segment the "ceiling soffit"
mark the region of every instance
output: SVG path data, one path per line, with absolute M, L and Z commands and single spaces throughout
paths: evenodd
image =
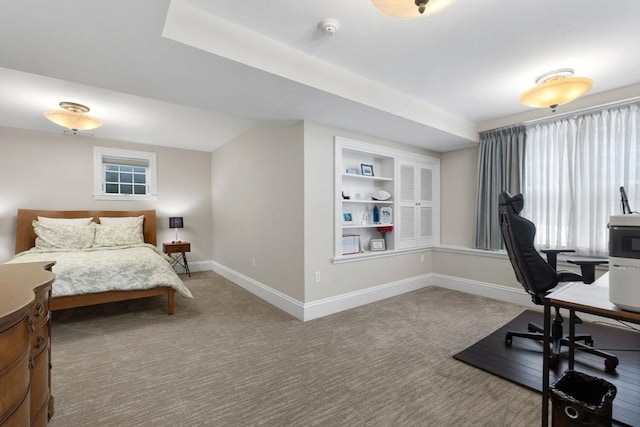
M 169 8 L 162 35 L 166 38 L 287 79 L 349 100 L 456 136 L 469 141 L 477 141 L 477 124 L 430 105 L 371 80 L 305 53 L 301 52 L 233 23 L 226 21 L 187 2 L 170 1 Z

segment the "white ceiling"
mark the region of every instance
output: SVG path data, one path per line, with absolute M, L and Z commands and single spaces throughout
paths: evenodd
M 437 14 L 414 20 L 400 20 L 383 15 L 367 0 L 196 0 L 184 1 L 154 0 L 0 0 L 0 125 L 57 132 L 61 129 L 42 118 L 42 111 L 57 108 L 58 101 L 73 101 L 91 106 L 92 114 L 104 120 L 104 126 L 92 131 L 97 137 L 211 151 L 258 122 L 271 121 L 288 124 L 302 119 L 438 151 L 445 151 L 475 144 L 478 129 L 540 117 L 549 113 L 541 110 L 532 111 L 518 103 L 519 94 L 534 85 L 535 76 L 551 70 L 570 67 L 595 81 L 590 96 L 560 108 L 559 112 L 613 100 L 640 96 L 640 2 L 635 0 L 459 0 Z M 325 36 L 316 25 L 325 17 L 339 20 L 340 30 L 333 36 Z

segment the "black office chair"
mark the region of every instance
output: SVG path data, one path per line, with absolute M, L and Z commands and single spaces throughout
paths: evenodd
M 499 214 L 501 231 L 507 251 L 517 279 L 531 296 L 534 303 L 538 305 L 544 305 L 544 296 L 560 282 L 577 281 L 584 281 L 583 276 L 567 271 L 556 271 L 555 266 L 557 254 L 565 250 L 550 250 L 548 254 L 551 264 L 543 259 L 533 245 L 536 229 L 534 223 L 519 215 L 524 205 L 524 200 L 521 194 L 513 196 L 507 192 L 502 192 L 499 196 Z M 563 334 L 562 324 L 563 320 L 558 307 L 552 322 L 550 339 L 552 343 L 551 356 L 552 365 L 558 362 L 562 346 L 568 346 L 569 338 Z M 606 370 L 615 370 L 619 362 L 616 356 L 593 348 L 593 340 L 591 336 L 586 334 L 575 334 L 576 348 L 581 350 L 604 358 Z M 529 322 L 528 332 L 516 332 L 510 331 L 506 333 L 505 341 L 507 345 L 511 345 L 513 336 L 541 341 L 544 340 L 543 327 Z M 591 259 L 584 265 L 580 265 L 587 276 L 593 276 L 594 264 L 599 261 Z M 575 259 L 574 263 L 581 264 Z

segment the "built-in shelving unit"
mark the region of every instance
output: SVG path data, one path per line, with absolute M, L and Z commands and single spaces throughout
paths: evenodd
M 439 159 L 407 153 L 387 147 L 362 142 L 336 136 L 335 143 L 335 244 L 334 259 L 339 260 L 375 257 L 399 252 L 400 250 L 433 244 L 438 240 L 439 216 Z M 416 208 L 409 213 L 406 200 L 407 189 L 416 188 L 416 199 L 411 201 Z M 412 182 L 402 178 L 401 173 L 407 174 L 407 159 L 411 159 L 411 165 L 415 166 L 415 174 L 411 176 Z M 380 192 L 386 192 L 391 196 L 385 200 L 375 200 Z M 429 200 L 424 200 L 423 194 L 429 194 Z M 381 250 L 380 239 L 385 240 Z

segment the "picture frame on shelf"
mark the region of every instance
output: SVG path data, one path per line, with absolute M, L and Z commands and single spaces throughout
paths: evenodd
M 385 241 L 384 239 L 371 239 L 370 242 L 370 250 L 373 251 L 382 251 L 386 250 L 386 246 Z
M 363 163 L 362 165 L 361 163 L 361 171 L 363 176 L 374 176 L 373 165 Z
M 343 212 L 343 224 L 348 225 L 353 224 L 353 214 L 350 212 L 345 212 L 347 211 Z
M 392 208 L 390 207 L 380 207 L 379 212 L 380 220 L 380 224 L 392 224 Z
M 358 174 L 358 173 L 357 169 L 353 168 L 347 168 L 346 171 L 347 174 Z

